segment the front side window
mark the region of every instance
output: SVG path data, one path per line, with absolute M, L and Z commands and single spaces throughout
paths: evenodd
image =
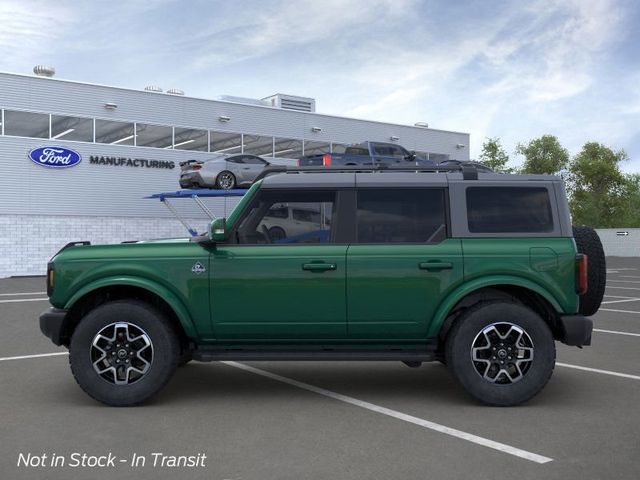
M 543 187 L 469 187 L 466 191 L 468 222 L 469 231 L 473 233 L 541 233 L 553 231 L 553 220 L 548 190 Z
M 335 192 L 326 192 L 262 191 L 260 196 L 253 204 L 241 222 L 236 234 L 236 242 L 242 244 L 315 244 L 330 243 L 332 239 L 331 223 L 334 215 L 335 199 Z
M 439 188 L 393 190 L 389 189 L 361 189 L 357 195 L 357 243 L 438 243 L 446 238 L 445 190 Z
M 374 147 L 376 155 L 383 156 L 392 157 L 403 158 L 409 154 L 402 148 L 398 146 L 390 145 L 375 145 Z
M 244 156 L 243 159 L 243 163 L 253 165 L 263 165 L 263 166 L 267 164 L 267 162 L 259 157 L 255 156 Z

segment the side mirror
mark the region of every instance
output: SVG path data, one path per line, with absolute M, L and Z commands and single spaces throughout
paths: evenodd
M 224 242 L 226 239 L 226 218 L 217 218 L 211 222 L 210 229 L 210 239 L 214 242 Z

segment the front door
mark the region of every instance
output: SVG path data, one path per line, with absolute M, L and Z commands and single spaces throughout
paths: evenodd
M 460 240 L 447 238 L 445 187 L 389 189 L 363 188 L 357 192 L 356 242 L 349 247 L 347 257 L 348 334 L 351 339 L 399 339 L 418 340 L 425 339 L 430 320 L 438 307 L 439 300 L 463 280 L 463 260 Z
M 230 233 L 232 237 L 229 244 L 217 244 L 211 255 L 211 309 L 215 335 L 220 340 L 257 341 L 264 339 L 312 340 L 346 337 L 346 305 L 345 294 L 347 245 L 336 243 L 335 212 L 337 204 L 335 191 L 300 191 L 263 189 Z

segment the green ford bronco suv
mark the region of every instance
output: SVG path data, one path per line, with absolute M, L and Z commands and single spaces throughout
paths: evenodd
M 366 171 L 364 166 L 336 169 L 274 167 L 264 172 L 228 217 L 212 221 L 209 234 L 189 239 L 146 241 L 112 245 L 68 244 L 48 264 L 48 294 L 53 308 L 40 315 L 40 330 L 56 344 L 69 347 L 71 372 L 83 390 L 98 401 L 117 406 L 134 405 L 148 400 L 168 382 L 178 365 L 193 360 L 347 360 L 400 361 L 413 368 L 427 361 L 442 361 L 468 393 L 485 404 L 508 406 L 529 400 L 545 386 L 555 366 L 555 340 L 578 347 L 591 344 L 592 321 L 587 318 L 598 310 L 605 286 L 605 259 L 600 241 L 592 228 L 572 228 L 562 179 L 551 176 L 526 176 L 480 173 L 472 166 Z

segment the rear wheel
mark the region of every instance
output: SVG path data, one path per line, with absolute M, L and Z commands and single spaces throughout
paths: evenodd
M 129 406 L 141 403 L 151 398 L 169 381 L 178 363 L 180 355 L 180 343 L 170 323 L 162 313 L 142 302 L 131 300 L 106 303 L 89 312 L 80 322 L 74 332 L 71 340 L 69 360 L 72 372 L 77 382 L 86 393 L 100 402 L 114 406 Z
M 547 383 L 553 371 L 555 363 L 555 344 L 549 327 L 537 313 L 521 305 L 497 301 L 481 303 L 471 308 L 459 318 L 447 337 L 445 349 L 446 362 L 456 380 L 464 387 L 471 396 L 488 405 L 503 406 L 512 406 L 525 402 L 537 394 Z
M 582 226 L 573 226 L 573 234 L 578 252 L 587 255 L 587 272 L 588 276 L 587 280 L 588 288 L 586 293 L 580 296 L 579 307 L 579 312 L 586 316 L 594 315 L 598 310 L 603 299 L 606 283 L 606 261 L 602 244 L 596 231 L 590 227 Z
M 232 189 L 236 186 L 236 179 L 232 172 L 226 171 L 222 171 L 224 172 L 219 173 L 216 179 L 216 188 L 227 190 Z

